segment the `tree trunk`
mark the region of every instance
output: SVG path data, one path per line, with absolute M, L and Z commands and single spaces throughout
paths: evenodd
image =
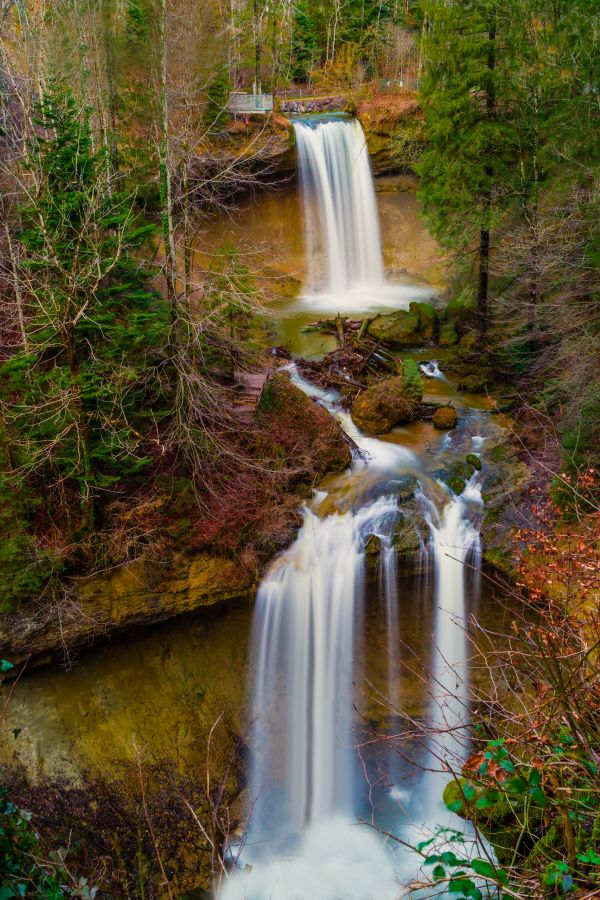
M 487 328 L 489 273 L 490 239 L 489 221 L 491 206 L 491 182 L 493 175 L 491 167 L 486 167 L 486 175 L 488 179 L 488 190 L 483 199 L 483 212 L 480 233 L 479 262 L 479 274 L 476 319 L 476 348 L 481 351 Z M 495 18 L 490 24 L 488 35 L 487 77 L 486 92 L 486 114 L 489 119 L 495 114 L 495 86 L 492 73 L 494 72 L 496 63 L 495 50 L 496 27 Z
M 160 86 L 161 120 L 160 126 L 161 134 L 159 143 L 161 203 L 163 212 L 163 237 L 165 245 L 165 275 L 167 291 L 167 297 L 170 305 L 172 322 L 175 323 L 177 319 L 176 273 L 176 255 L 173 220 L 172 178 L 169 133 L 169 97 L 168 93 L 166 0 L 160 0 L 159 28 L 160 32 Z
M 489 257 L 490 233 L 488 228 L 482 227 L 480 231 L 479 262 L 479 276 L 476 315 L 476 345 L 478 350 L 482 350 L 482 346 L 487 330 L 487 306 L 489 274 Z M 489 210 L 489 202 L 486 204 Z

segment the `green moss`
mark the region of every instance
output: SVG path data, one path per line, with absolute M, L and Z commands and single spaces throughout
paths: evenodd
M 405 525 L 403 520 L 401 524 L 397 527 L 392 539 L 392 543 L 397 552 L 402 554 L 415 552 L 419 550 L 421 545 L 420 537 L 412 524 Z
M 459 340 L 459 336 L 454 324 L 451 322 L 445 322 L 440 326 L 439 343 L 440 347 L 448 347 L 456 345 Z
M 419 329 L 419 317 L 414 313 L 403 309 L 389 315 L 379 315 L 368 325 L 367 332 L 375 339 L 391 346 L 400 348 L 420 345 L 423 339 Z
M 418 316 L 419 330 L 425 340 L 433 340 L 439 330 L 439 326 L 438 313 L 431 303 L 412 301 L 409 306 L 410 312 Z
M 483 555 L 485 561 L 487 562 L 499 571 L 507 575 L 512 575 L 512 566 L 510 554 L 505 548 L 494 546 L 485 548 Z
M 482 467 L 482 463 L 480 458 L 477 454 L 469 453 L 466 457 L 467 464 L 471 465 L 475 469 L 479 471 Z

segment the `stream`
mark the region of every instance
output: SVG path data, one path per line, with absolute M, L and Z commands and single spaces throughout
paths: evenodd
M 439 349 L 404 352 L 420 364 L 427 400 L 452 400 L 459 413 L 458 428 L 444 434 L 424 420 L 396 428 L 380 438 L 362 436 L 336 395 L 307 382 L 291 362 L 287 367 L 293 382 L 334 415 L 357 447 L 350 470 L 326 478 L 307 503 L 296 541 L 270 565 L 252 606 L 245 602 L 155 627 L 90 652 L 68 672 L 56 667 L 30 672 L 20 682 L 5 727 L 29 723 L 15 748 L 1 750 L 1 760 L 22 764 L 32 782 L 62 777 L 78 785 L 91 776 L 125 781 L 133 760 L 132 735 L 154 764 L 204 778 L 207 736 L 214 721 L 221 721 L 214 753 L 242 733 L 247 747 L 248 776 L 240 796 L 245 828 L 231 837 L 226 852 L 231 874 L 217 885 L 220 900 L 396 900 L 420 877 L 420 858 L 390 835 L 412 844 L 441 826 L 465 825 L 445 810 L 441 795 L 449 776 L 441 761 L 458 768 L 469 752 L 469 683 L 476 669 L 467 623 L 471 614 L 498 628 L 506 613 L 481 577 L 479 528 L 484 512 L 480 474 L 475 472 L 459 498 L 439 481 L 439 471 L 474 451 L 487 466 L 487 452 L 503 428 L 485 398 L 458 392 L 454 378 L 441 372 Z M 313 358 L 331 348 L 331 338 L 304 329 L 309 322 L 339 313 L 358 317 L 408 306 L 415 299 L 439 300 L 444 263 L 422 223 L 414 193 L 375 190 L 361 126 L 346 116 L 317 116 L 295 122 L 301 182 L 241 203 L 236 213 L 215 221 L 201 238 L 205 245 L 260 243 L 265 277 L 303 282 L 299 296 L 280 296 L 273 306 L 273 338 Z M 409 554 L 398 554 L 393 539 L 407 498 L 424 522 L 421 544 Z M 374 535 L 380 548 L 375 566 L 367 548 Z

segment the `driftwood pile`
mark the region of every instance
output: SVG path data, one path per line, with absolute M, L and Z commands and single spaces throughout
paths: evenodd
M 335 335 L 339 346 L 319 360 L 307 360 L 302 358 L 297 361 L 298 368 L 305 377 L 324 388 L 334 388 L 340 391 L 345 400 L 351 400 L 360 390 L 382 378 L 398 374 L 398 364 L 393 354 L 367 333 L 367 329 L 370 319 L 356 321 L 339 315 L 330 320 L 320 320 L 308 326 L 306 330 Z

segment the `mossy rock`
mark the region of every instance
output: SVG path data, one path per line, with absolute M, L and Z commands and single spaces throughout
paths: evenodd
M 352 454 L 341 430 L 331 415 L 292 383 L 287 374 L 279 372 L 273 375 L 265 385 L 255 413 L 257 420 L 262 426 L 257 438 L 257 451 L 274 463 L 281 466 L 287 465 L 306 471 L 307 482 L 311 483 L 314 476 L 345 469 L 351 464 Z
M 523 869 L 526 873 L 539 876 L 553 859 L 560 857 L 561 853 L 565 848 L 565 839 L 563 829 L 556 824 L 558 823 L 553 823 L 541 837 L 536 841 L 524 860 L 522 864 Z
M 501 547 L 492 546 L 484 548 L 483 559 L 494 568 L 506 575 L 510 576 L 514 574 L 509 551 Z
M 482 463 L 480 458 L 477 454 L 473 453 L 469 453 L 466 457 L 466 463 L 473 467 L 475 470 L 480 471 L 482 468 Z
M 388 315 L 379 315 L 372 320 L 367 329 L 368 334 L 379 341 L 395 348 L 401 348 L 421 345 L 424 341 L 419 329 L 419 317 L 415 312 L 404 310 L 400 310 Z
M 404 519 L 396 529 L 392 538 L 392 544 L 398 554 L 414 553 L 419 550 L 421 546 L 421 539 L 416 529 L 412 523 L 405 524 Z
M 473 353 L 475 349 L 477 341 L 476 332 L 472 330 L 462 335 L 458 344 L 457 350 L 460 356 L 467 356 Z
M 474 327 L 476 322 L 476 308 L 477 304 L 475 292 L 470 286 L 461 291 L 458 295 L 450 300 L 447 305 L 445 311 L 445 315 L 448 321 L 452 322 L 457 330 L 462 334 L 466 333 Z
M 452 429 L 457 426 L 458 417 L 456 409 L 453 406 L 449 405 L 435 409 L 432 419 L 433 426 L 439 430 L 447 430 Z
M 405 503 L 413 499 L 418 486 L 418 481 L 414 476 L 408 475 L 404 475 L 397 479 L 394 489 L 396 495 L 399 503 Z
M 423 390 L 421 380 L 406 363 L 403 375 L 385 379 L 371 386 L 358 395 L 351 407 L 351 416 L 357 427 L 367 434 L 380 434 L 388 431 L 396 424 L 413 421 L 419 416 Z
M 437 471 L 435 474 L 437 478 L 447 485 L 456 495 L 460 495 L 466 487 L 466 483 L 475 471 L 474 467 L 467 462 L 456 462 L 448 467 Z
M 456 345 L 459 340 L 459 335 L 453 322 L 445 322 L 440 325 L 439 342 L 440 347 L 451 347 Z
M 370 568 L 375 568 L 378 564 L 381 551 L 381 539 L 378 535 L 370 534 L 365 544 L 365 552 L 367 567 Z
M 465 393 L 476 394 L 485 393 L 490 379 L 485 375 L 481 375 L 476 373 L 462 377 L 458 384 L 458 390 Z
M 494 847 L 498 861 L 503 866 L 511 862 L 515 846 L 520 830 L 516 814 L 517 810 L 502 797 L 495 803 L 480 810 L 476 805 L 483 793 L 483 788 L 474 786 L 465 776 L 448 782 L 443 793 L 443 800 L 446 806 L 458 816 L 473 821 Z M 467 801 L 466 796 L 472 798 Z
M 419 330 L 423 338 L 430 341 L 434 340 L 439 331 L 439 321 L 438 314 L 435 308 L 432 304 L 423 302 L 414 301 L 409 304 L 409 311 L 418 316 Z

